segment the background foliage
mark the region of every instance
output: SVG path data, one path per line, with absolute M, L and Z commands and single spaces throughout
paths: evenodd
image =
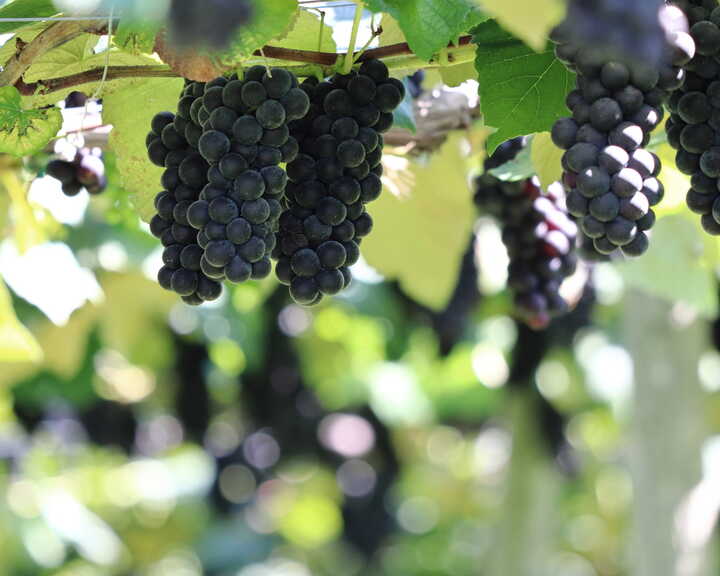
M 481 117 L 467 130 L 453 133 L 434 154 L 411 155 L 397 148 L 385 155 L 386 192 L 373 211 L 377 228 L 366 244 L 353 289 L 313 311 L 290 304 L 273 279 L 232 289 L 219 303 L 196 310 L 184 306 L 153 282 L 160 255 L 146 225 L 160 173 L 145 160 L 144 135 L 155 112 L 175 107 L 183 75 L 265 61 L 252 53 L 262 46 L 341 52 L 352 10 L 332 9 L 325 21 L 290 0 L 257 0 L 260 17 L 215 61 L 153 56 L 155 29 L 147 20 L 125 20 L 108 46 L 98 33 L 79 30 L 74 39 L 33 59 L 21 76 L 32 90 L 7 81 L 18 40 L 33 42 L 49 25 L 0 22 L 0 33 L 15 34 L 1 47 L 0 130 L 0 229 L 0 553 L 0 573 L 9 575 L 218 574 L 303 576 L 309 574 L 408 575 L 544 574 L 573 575 L 717 574 L 716 541 L 720 359 L 716 339 L 718 249 L 683 208 L 687 179 L 672 168 L 670 149 L 658 135 L 652 146 L 663 159 L 667 194 L 649 253 L 640 261 L 598 265 L 593 272 L 596 305 L 588 312 L 591 293 L 570 320 L 537 337 L 515 322 L 504 284 L 505 255 L 496 227 L 474 214 L 471 183 L 485 152 L 509 137 L 536 132 L 530 154 L 504 169 L 519 178 L 536 171 L 546 184 L 559 177 L 559 159 L 546 132 L 564 108 L 572 77 L 545 46 L 546 33 L 563 14 L 560 1 L 368 0 L 364 5 L 382 25 L 379 47 L 407 42 L 413 53 L 387 58 L 396 77 L 426 67 L 425 89 L 479 82 Z M 60 128 L 61 112 L 52 105 L 77 89 L 103 97 L 102 121 L 113 126 L 105 156 L 110 187 L 101 197 L 66 199 L 43 173 L 50 143 Z M 0 18 L 50 16 L 59 12 L 50 0 L 15 0 L 0 7 Z M 462 307 L 462 282 L 477 260 L 481 296 Z M 142 68 L 101 85 L 95 71 L 106 64 Z M 47 81 L 79 74 L 87 82 L 51 90 Z M 287 61 L 299 73 L 323 72 L 322 65 Z M 472 44 L 458 41 L 472 31 Z

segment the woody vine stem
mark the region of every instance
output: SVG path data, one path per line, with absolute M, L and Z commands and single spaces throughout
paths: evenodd
M 164 65 L 134 66 L 113 66 L 98 68 L 76 74 L 26 84 L 22 78 L 34 61 L 50 50 L 66 43 L 84 33 L 100 35 L 107 34 L 107 23 L 70 23 L 60 22 L 49 27 L 29 43 L 18 42 L 16 53 L 4 64 L 0 77 L 0 85 L 14 85 L 22 95 L 47 94 L 77 86 L 100 81 L 106 72 L 106 81 L 135 77 L 179 77 L 178 73 Z M 419 59 L 406 42 L 364 50 L 356 53 L 357 30 L 354 22 L 354 32 L 347 55 L 328 52 L 301 50 L 271 46 L 266 46 L 256 52 L 253 59 L 243 62 L 243 67 L 274 60 L 281 60 L 283 67 L 290 69 L 298 76 L 316 75 L 319 71 L 329 76 L 341 66 L 345 69 L 352 67 L 353 63 L 375 58 L 382 59 L 390 70 L 431 69 L 473 61 L 475 54 L 475 47 L 470 36 L 461 37 L 456 44 L 448 46 L 442 59 L 435 57 L 429 61 Z M 362 13 L 358 8 L 355 18 L 358 28 Z M 228 72 L 236 67 L 235 63 L 226 63 Z

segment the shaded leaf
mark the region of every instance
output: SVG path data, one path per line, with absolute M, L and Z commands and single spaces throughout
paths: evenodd
M 452 134 L 442 148 L 425 163 L 388 155 L 384 161 L 387 169 L 384 195 L 369 209 L 375 221 L 374 232 L 362 244 L 363 253 L 369 264 L 391 279 L 397 279 L 405 292 L 415 300 L 432 309 L 439 310 L 445 307 L 454 290 L 463 255 L 467 247 L 475 217 L 472 194 L 466 179 L 467 167 L 464 152 L 466 141 L 458 134 Z

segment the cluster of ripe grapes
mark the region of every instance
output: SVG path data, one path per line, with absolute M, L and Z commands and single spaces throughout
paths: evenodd
M 324 294 L 336 294 L 351 282 L 348 267 L 359 259 L 359 241 L 373 226 L 364 204 L 379 197 L 383 132 L 393 124 L 392 112 L 405 95 L 401 83 L 388 77 L 388 69 L 377 60 L 363 63 L 359 73 L 334 77 L 325 83 L 307 79 L 300 87 L 295 76 L 285 70 L 253 67 L 242 77 L 217 78 L 207 84 L 188 82 L 181 95 L 176 115 L 165 111 L 154 118 L 146 143 L 150 160 L 165 169 L 161 181 L 163 189 L 156 197 L 151 229 L 165 247 L 159 281 L 164 288 L 177 292 L 188 304 L 200 304 L 220 296 L 222 280 L 237 283 L 269 276 L 272 256 L 278 260 L 277 277 L 290 286 L 291 295 L 299 304 L 316 304 Z
M 562 159 L 568 211 L 578 219 L 581 232 L 597 253 L 609 256 L 620 250 L 627 256 L 639 256 L 647 250 L 649 244 L 648 233 L 656 221 L 652 208 L 663 199 L 664 189 L 657 177 L 661 168 L 658 157 L 646 149 L 651 133 L 661 122 L 664 115 L 663 104 L 670 92 L 681 86 L 685 73 L 681 66 L 688 60 L 686 36 L 682 30 L 688 25 L 678 8 L 664 5 L 657 17 L 665 28 L 665 48 L 663 62 L 659 67 L 628 60 L 608 59 L 606 52 L 589 45 L 574 44 L 562 26 L 554 34 L 557 56 L 577 74 L 577 87 L 566 99 L 573 116 L 558 121 L 551 131 L 555 144 L 566 151 Z
M 691 188 L 687 194 L 686 201 L 689 209 L 701 216 L 701 224 L 705 231 L 713 235 L 720 235 L 720 27 L 720 8 L 716 1 L 679 1 L 691 25 L 689 45 L 695 48 L 695 52 L 688 51 L 684 64 L 685 74 L 683 85 L 667 101 L 671 114 L 666 124 L 666 129 L 669 143 L 677 150 L 676 163 L 679 170 L 691 176 Z
M 502 238 L 509 254 L 508 285 L 513 294 L 516 310 L 529 326 L 538 329 L 547 327 L 552 318 L 566 312 L 569 306 L 559 292 L 564 280 L 575 272 L 578 260 L 575 249 L 577 234 L 577 226 L 568 216 L 564 208 L 564 196 L 562 185 L 552 185 L 544 194 L 536 177 L 516 182 L 501 181 L 488 171 L 513 159 L 526 144 L 524 138 L 518 138 L 502 144 L 485 162 L 485 173 L 476 180 L 475 204 L 484 212 L 494 217 L 502 228 Z
M 107 185 L 104 165 L 101 150 L 95 149 L 82 148 L 77 150 L 75 156 L 72 161 L 57 159 L 51 160 L 46 167 L 46 174 L 62 182 L 62 192 L 69 197 L 76 196 L 82 189 L 86 189 L 89 194 L 97 195 L 104 191 Z
M 310 305 L 319 302 L 323 296 L 336 294 L 348 286 L 352 278 L 349 267 L 359 260 L 361 239 L 371 233 L 373 222 L 366 209 L 367 204 L 377 199 L 381 193 L 383 139 L 381 135 L 393 125 L 393 110 L 401 103 L 405 95 L 404 85 L 398 80 L 390 78 L 387 67 L 379 60 L 367 60 L 358 71 L 345 75 L 338 74 L 323 82 L 308 78 L 302 86 L 311 103 L 309 112 L 301 119 L 291 124 L 291 131 L 300 144 L 300 155 L 288 165 L 287 210 L 281 217 L 277 271 L 279 280 L 289 286 L 291 295 L 298 303 Z

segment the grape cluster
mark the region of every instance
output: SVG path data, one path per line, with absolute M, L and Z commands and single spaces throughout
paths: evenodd
M 203 47 L 207 46 L 218 50 L 228 46 L 240 27 L 250 21 L 253 15 L 254 7 L 252 0 L 172 0 L 168 14 L 170 35 L 172 41 L 177 45 L 184 48 Z
M 84 187 L 90 195 L 97 195 L 104 191 L 107 185 L 104 165 L 101 151 L 97 149 L 91 150 L 86 148 L 78 149 L 73 160 L 69 161 L 61 159 L 55 159 L 49 162 L 46 168 L 46 174 L 62 182 L 62 191 L 68 197 L 76 196 Z
M 589 46 L 600 51 L 607 58 L 613 60 L 622 59 L 656 66 L 661 60 L 664 48 L 664 33 L 657 16 L 664 0 L 569 0 L 565 20 L 554 33 L 561 34 L 573 44 Z
M 322 83 L 311 77 L 301 85 L 310 98 L 311 106 L 305 117 L 291 124 L 291 132 L 300 143 L 300 154 L 287 167 L 289 182 L 287 188 L 288 210 L 281 216 L 279 240 L 275 253 L 278 259 L 276 271 L 279 280 L 290 287 L 290 294 L 295 301 L 304 305 L 316 304 L 326 295 L 337 294 L 350 284 L 352 277 L 349 267 L 358 261 L 360 254 L 359 246 L 363 238 L 371 232 L 374 223 L 366 208 L 367 204 L 377 199 L 381 193 L 383 134 L 393 125 L 393 112 L 406 95 L 403 83 L 390 77 L 388 69 L 380 60 L 366 60 L 357 72 L 336 75 Z
M 686 74 L 683 86 L 669 97 L 668 108 L 671 113 L 665 127 L 669 143 L 677 150 L 676 163 L 679 170 L 691 176 L 691 187 L 686 196 L 688 208 L 701 216 L 701 224 L 705 231 L 713 235 L 720 235 L 720 8 L 716 1 L 702 1 L 697 0 L 677 3 L 685 12 L 691 25 L 690 34 L 696 51 L 686 50 L 681 54 Z
M 684 72 L 679 66 L 682 61 L 682 37 L 677 33 L 678 23 L 672 18 L 660 19 L 669 23 L 666 50 L 666 65 L 659 68 L 607 59 L 601 51 L 562 42 L 556 48 L 557 56 L 577 73 L 577 88 L 567 96 L 567 105 L 573 117 L 559 119 L 551 131 L 556 145 L 565 150 L 562 161 L 564 171 L 563 182 L 567 190 L 567 210 L 578 219 L 585 243 L 591 241 L 595 251 L 603 255 L 612 255 L 619 249 L 627 256 L 640 256 L 649 246 L 648 232 L 656 222 L 652 208 L 662 200 L 665 191 L 657 177 L 661 168 L 659 158 L 646 149 L 651 133 L 662 120 L 664 112 L 662 106 L 669 92 L 678 88 L 682 83 Z M 672 14 L 675 9 L 663 7 L 663 13 Z
M 188 109 L 191 118 L 204 128 L 198 142 L 200 154 L 209 163 L 208 180 L 199 197 L 188 209 L 188 223 L 199 231 L 198 243 L 204 251 L 200 265 L 204 273 L 211 278 L 236 283 L 268 277 L 272 269 L 270 257 L 277 242 L 277 233 L 288 176 L 279 164 L 294 161 L 300 147 L 288 129 L 288 122 L 304 117 L 310 105 L 306 93 L 298 88 L 295 76 L 285 70 L 254 67 L 247 71 L 244 80 L 218 78 L 207 84 L 203 98 L 192 103 L 181 100 L 180 105 Z
M 160 239 L 164 247 L 162 258 L 164 263 L 158 274 L 158 281 L 161 286 L 180 295 L 187 304 L 196 305 L 217 299 L 222 291 L 221 284 L 210 278 L 201 271 L 201 262 L 204 251 L 198 243 L 198 232 L 189 225 L 188 214 L 189 208 L 199 197 L 208 180 L 208 165 L 196 148 L 202 129 L 190 116 L 189 109 L 196 102 L 201 102 L 204 91 L 203 83 L 188 82 L 183 90 L 176 115 L 169 112 L 158 113 L 153 119 L 146 143 L 150 160 L 155 164 L 165 168 L 161 180 L 163 190 L 155 198 L 156 213 L 150 223 L 151 233 Z
M 544 195 L 537 178 L 514 182 L 501 181 L 488 172 L 512 159 L 526 145 L 523 137 L 503 143 L 485 162 L 485 173 L 477 179 L 476 186 L 475 203 L 481 210 L 495 218 L 501 226 L 503 241 L 507 249 L 510 260 L 508 271 L 508 285 L 513 293 L 516 308 L 521 317 L 532 327 L 538 329 L 546 327 L 552 318 L 567 311 L 568 305 L 559 292 L 563 281 L 575 271 L 577 263 L 575 249 L 577 227 L 568 216 L 563 207 L 564 194 L 561 184 L 552 185 Z

